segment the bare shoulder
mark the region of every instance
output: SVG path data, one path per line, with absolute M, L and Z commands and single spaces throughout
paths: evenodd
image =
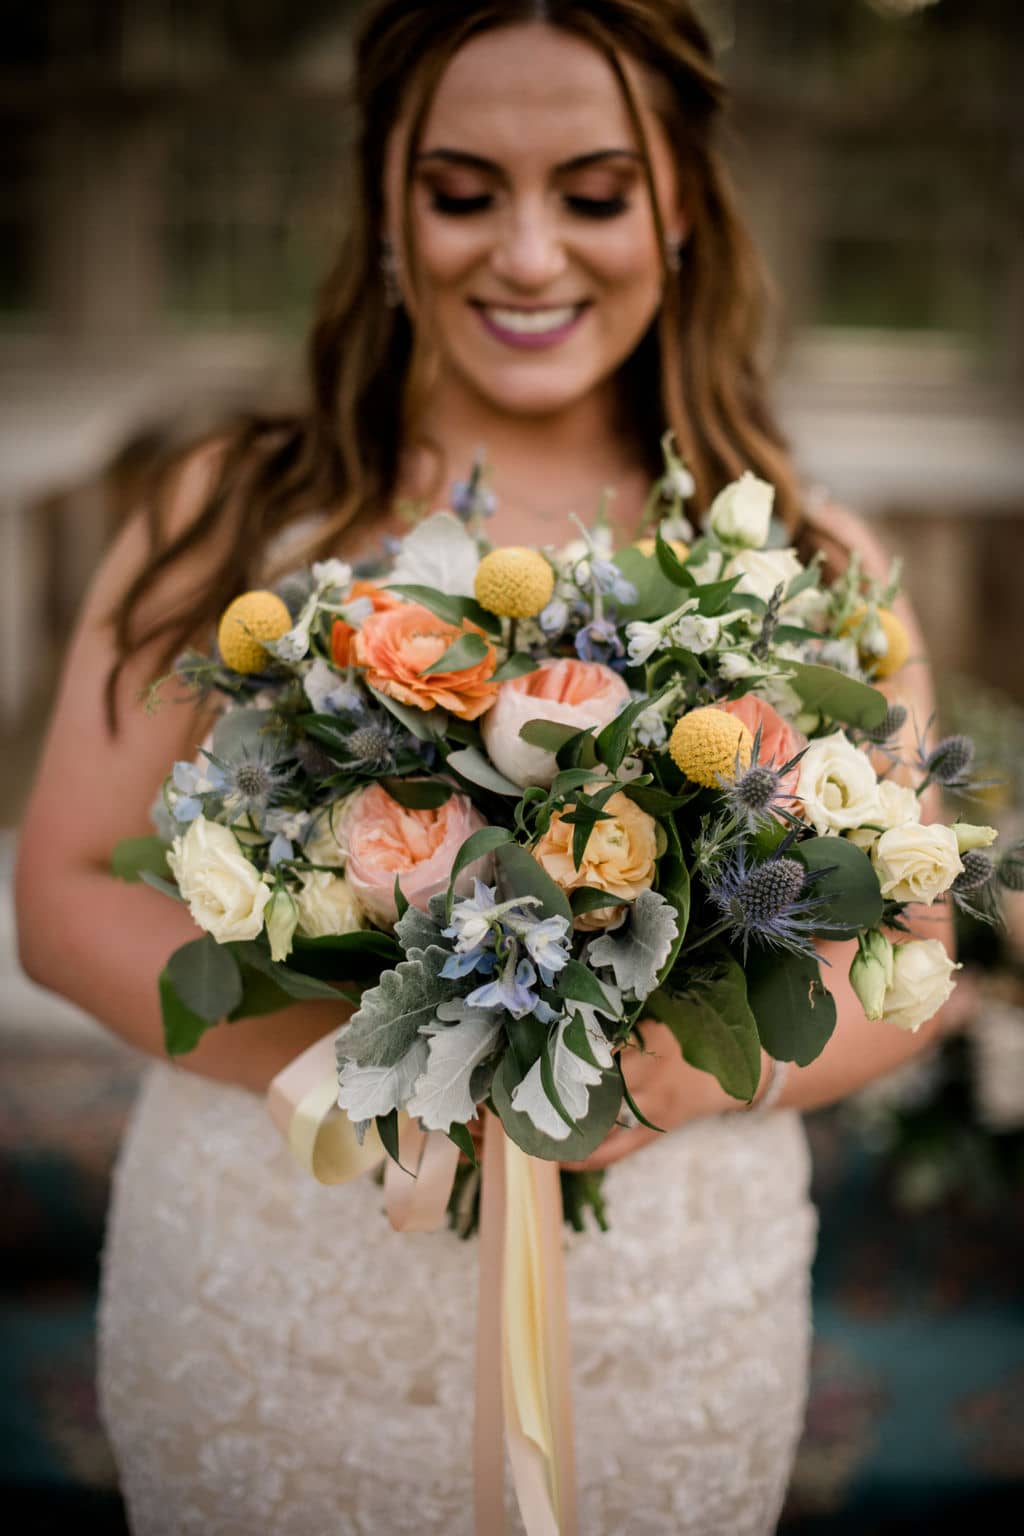
M 861 515 L 851 509 L 836 503 L 826 503 L 806 514 L 806 525 L 810 528 L 815 543 L 822 548 L 831 565 L 841 567 L 850 554 L 857 553 L 866 574 L 881 581 L 886 580 L 892 558 L 875 528 Z

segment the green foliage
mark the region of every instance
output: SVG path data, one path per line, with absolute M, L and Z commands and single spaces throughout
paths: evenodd
M 458 672 L 475 665 L 486 658 L 490 648 L 484 637 L 471 631 L 457 638 L 432 665 L 424 670 L 423 675 L 427 676 L 438 673 Z
M 613 1125 L 622 1102 L 621 1082 L 616 1072 L 603 1072 L 600 1083 L 590 1089 L 588 1110 L 584 1120 L 564 1139 L 552 1138 L 537 1130 L 528 1116 L 512 1109 L 511 1096 L 523 1076 L 510 1050 L 499 1067 L 492 1084 L 491 1095 L 493 1106 L 510 1138 L 529 1155 L 555 1161 L 574 1161 L 586 1158 L 598 1147 Z
M 170 873 L 166 857 L 169 845 L 156 836 L 121 839 L 115 846 L 111 859 L 111 870 L 116 877 L 130 883 L 140 882 L 143 878 L 143 872 L 148 872 L 165 881 Z
M 353 1016 L 339 1042 L 339 1056 L 363 1066 L 395 1066 L 416 1041 L 421 1027 L 434 1022 L 438 1005 L 456 995 L 458 985 L 438 975 L 449 954 L 439 947 L 430 947 L 415 959 L 400 962 L 394 970 L 383 972 L 377 985 L 364 992 L 359 1009 Z
M 879 690 L 826 666 L 810 663 L 786 662 L 787 678 L 807 710 L 816 712 L 833 721 L 869 731 L 880 725 L 884 719 L 888 708 L 888 701 Z
M 643 554 L 639 549 L 628 547 L 613 555 L 614 562 L 636 589 L 638 594 L 635 603 L 628 605 L 619 605 L 618 616 L 621 623 L 636 620 L 653 620 L 661 617 L 678 607 L 683 595 L 678 585 L 666 575 L 656 557 Z
M 883 901 L 876 872 L 867 854 L 855 844 L 840 836 L 829 835 L 807 839 L 794 845 L 790 851 L 792 857 L 804 864 L 808 871 L 827 871 L 812 886 L 813 893 L 827 899 L 817 932 L 832 938 L 853 938 L 858 932 L 876 927 L 882 918 Z
M 447 766 L 471 783 L 499 795 L 519 798 L 522 794 L 522 789 L 496 769 L 477 746 L 468 746 L 449 753 L 446 759 Z
M 773 1057 L 805 1066 L 820 1054 L 834 1031 L 837 1016 L 835 1001 L 822 982 L 818 962 L 810 957 L 788 952 L 752 952 L 747 967 L 747 993 L 762 1044 Z
M 748 1000 L 744 972 L 735 961 L 723 957 L 709 974 L 694 977 L 684 992 L 676 993 L 661 989 L 647 1000 L 647 1011 L 670 1027 L 688 1064 L 712 1074 L 730 1096 L 750 1102 L 760 1079 L 761 1043 L 755 1018 Z
M 528 654 L 521 652 L 513 652 L 507 659 L 492 675 L 491 681 L 498 683 L 510 680 L 538 670 L 538 663 Z
M 433 588 L 414 584 L 391 584 L 388 589 L 417 602 L 448 623 L 459 625 L 465 618 L 487 632 L 496 636 L 501 634 L 501 621 L 471 598 L 442 593 Z
M 526 849 L 515 843 L 507 843 L 497 849 L 496 857 L 502 879 L 501 883 L 508 897 L 530 895 L 538 897 L 541 903 L 540 908 L 533 908 L 545 917 L 561 916 L 571 923 L 572 913 L 567 897 Z
M 203 1034 L 211 1027 L 211 1022 L 192 1011 L 181 999 L 176 991 L 167 968 L 159 976 L 158 985 L 162 1016 L 165 1047 L 168 1055 L 173 1057 L 188 1053 L 196 1047 Z
M 177 995 L 188 1010 L 209 1024 L 215 1023 L 232 1012 L 241 1001 L 243 988 L 237 960 L 229 948 L 216 942 L 209 933 L 176 949 L 168 961 L 166 972 Z
M 446 803 L 451 797 L 453 790 L 451 785 L 437 780 L 423 779 L 407 779 L 388 777 L 381 781 L 383 786 L 392 799 L 406 808 L 417 810 L 435 809 Z

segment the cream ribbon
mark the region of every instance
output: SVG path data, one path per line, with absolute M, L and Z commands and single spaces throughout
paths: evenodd
M 481 1179 L 480 1254 L 474 1445 L 475 1515 L 478 1536 L 501 1536 L 504 1531 L 504 1431 L 518 1504 L 528 1536 L 577 1536 L 566 1291 L 562 1246 L 562 1216 L 558 1164 L 529 1157 L 507 1137 L 498 1117 L 484 1110 Z M 273 1079 L 268 1092 L 268 1111 L 299 1164 L 323 1184 L 341 1184 L 378 1165 L 385 1153 L 374 1127 L 370 1127 L 360 1147 L 350 1120 L 336 1105 L 335 1036 L 317 1041 Z M 399 1167 L 389 1158 L 385 1171 L 386 1209 L 396 1231 L 432 1231 L 444 1222 L 459 1151 L 443 1132 L 424 1132 L 415 1120 L 399 1115 Z

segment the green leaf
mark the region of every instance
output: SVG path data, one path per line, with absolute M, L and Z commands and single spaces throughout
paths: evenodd
M 387 1154 L 399 1167 L 403 1167 L 399 1158 L 399 1138 L 397 1116 L 397 1110 L 393 1109 L 385 1115 L 379 1115 L 375 1117 L 375 1124 L 382 1144 Z
M 675 810 L 686 804 L 692 795 L 672 795 L 657 786 L 639 785 L 631 781 L 622 786 L 623 793 L 641 809 L 657 819 L 668 817 Z
M 663 1128 L 656 1125 L 645 1116 L 637 1104 L 629 1089 L 623 1066 L 623 1052 L 619 1051 L 615 1058 L 615 1064 L 620 1076 L 623 1095 L 628 1107 L 639 1122 L 650 1130 L 664 1133 Z
M 682 588 L 695 588 L 696 582 L 683 561 L 681 561 L 670 544 L 665 541 L 660 525 L 656 530 L 655 556 L 662 571 L 675 586 Z
M 414 584 L 395 584 L 386 588 L 420 604 L 447 622 L 458 626 L 466 618 L 489 633 L 501 635 L 501 620 L 486 610 L 473 598 L 442 593 L 433 588 Z
M 787 678 L 807 710 L 818 712 L 834 721 L 869 731 L 882 723 L 888 708 L 888 702 L 880 691 L 832 668 L 818 664 L 787 662 Z
M 166 858 L 169 845 L 156 836 L 121 839 L 115 846 L 111 860 L 112 873 L 118 878 L 127 882 L 134 883 L 141 880 L 145 871 L 165 880 L 170 873 Z
M 270 709 L 233 709 L 220 716 L 214 729 L 211 745 L 211 754 L 228 762 L 233 762 L 267 748 L 274 738 L 283 734 L 280 723 Z
M 393 889 L 393 897 L 398 921 L 401 920 L 409 909 L 410 904 L 401 888 L 400 875 L 396 871 Z
M 811 890 L 815 895 L 827 898 L 827 904 L 821 914 L 821 926 L 814 931 L 836 940 L 853 938 L 860 932 L 878 925 L 882 918 L 883 901 L 876 872 L 867 853 L 845 838 L 830 835 L 811 838 L 794 845 L 789 853 L 810 871 L 827 870 L 825 874 L 814 882 Z
M 184 899 L 177 885 L 146 869 L 140 869 L 139 876 L 141 882 L 167 896 L 179 902 L 184 903 Z
M 449 753 L 446 759 L 447 766 L 471 783 L 497 794 L 519 798 L 523 793 L 522 788 L 499 772 L 489 761 L 480 749 L 473 745 Z
M 604 812 L 604 807 L 608 801 L 618 790 L 618 785 L 614 783 L 604 786 L 591 795 L 580 797 L 571 810 L 562 817 L 565 822 L 574 826 L 572 845 L 572 858 L 576 870 L 580 868 L 591 833 L 598 821 L 612 818 L 610 813 Z
M 539 670 L 537 662 L 526 653 L 517 652 L 510 655 L 507 659 L 492 675 L 491 681 L 498 683 L 510 680 Z
M 819 1055 L 832 1035 L 837 1018 L 835 1000 L 823 985 L 818 962 L 810 957 L 787 953 L 751 952 L 747 965 L 747 991 L 761 1041 L 767 1051 L 778 1060 L 794 1061 L 798 1066 L 805 1066 Z
M 450 953 L 438 947 L 430 947 L 414 960 L 401 961 L 393 970 L 383 972 L 377 985 L 364 992 L 359 1009 L 350 1020 L 339 1041 L 339 1060 L 351 1060 L 362 1066 L 393 1067 L 417 1040 L 421 1027 L 434 1022 L 438 1005 L 457 994 L 458 984 L 440 976 L 440 970 Z
M 723 611 L 741 577 L 731 577 L 723 580 L 696 587 L 694 594 L 698 600 L 698 612 L 703 616 L 714 616 Z M 745 595 L 737 594 L 742 600 L 741 607 L 757 606 L 759 599 L 753 597 L 749 603 Z
M 209 933 L 175 950 L 167 964 L 167 973 L 178 996 L 188 1009 L 209 1024 L 214 1024 L 231 1012 L 242 999 L 242 982 L 237 961 L 230 949 L 217 943 Z
M 603 782 L 601 776 L 592 769 L 580 767 L 562 770 L 557 774 L 550 787 L 549 795 L 553 799 L 558 799 L 587 784 L 597 781 Z
M 424 670 L 423 676 L 441 673 L 459 672 L 477 664 L 486 658 L 490 650 L 490 646 L 484 637 L 474 632 L 469 632 L 458 637 L 432 665 Z
M 529 1117 L 511 1108 L 511 1096 L 522 1077 L 511 1051 L 506 1054 L 495 1075 L 491 1091 L 492 1102 L 507 1134 L 529 1155 L 555 1161 L 574 1161 L 584 1159 L 599 1146 L 613 1126 L 622 1102 L 621 1082 L 616 1072 L 603 1072 L 601 1082 L 590 1089 L 588 1114 L 564 1140 L 547 1136 L 536 1129 Z
M 694 980 L 684 993 L 674 994 L 661 989 L 647 999 L 647 1010 L 671 1029 L 687 1062 L 697 1069 L 710 1072 L 730 1096 L 749 1102 L 755 1093 L 760 1077 L 761 1045 L 755 1018 L 747 999 L 744 973 L 733 960 L 725 960 L 710 980 Z
M 528 743 L 554 753 L 580 734 L 580 727 L 538 718 L 527 721 L 520 729 L 519 737 Z
M 626 547 L 613 556 L 614 562 L 636 589 L 638 596 L 634 604 L 618 606 L 618 618 L 621 623 L 637 620 L 649 620 L 662 617 L 678 607 L 682 599 L 680 587 L 665 574 L 655 556 L 646 556 L 637 548 Z
M 270 976 L 247 965 L 242 965 L 240 969 L 242 984 L 242 999 L 227 1017 L 231 1023 L 244 1018 L 266 1015 L 291 1006 L 292 999 Z
M 630 732 L 635 720 L 663 695 L 664 690 L 649 697 L 646 695 L 630 703 L 597 734 L 595 745 L 598 758 L 614 773 L 618 770 L 627 749 Z
M 161 1008 L 165 1047 L 168 1055 L 175 1056 L 186 1054 L 195 1048 L 204 1033 L 211 1027 L 211 1023 L 189 1009 L 177 994 L 167 968 L 164 968 L 158 980 L 158 986 Z
M 677 920 L 677 933 L 670 949 L 668 957 L 659 974 L 659 984 L 671 973 L 687 930 L 691 903 L 691 884 L 689 874 L 685 864 L 678 853 L 672 853 L 661 861 L 659 868 L 659 893 L 675 908 Z M 672 838 L 678 848 L 678 834 L 673 823 L 669 822 Z
M 507 843 L 497 849 L 496 856 L 507 895 L 533 895 L 540 899 L 542 907 L 532 909 L 544 917 L 562 916 L 571 924 L 572 912 L 566 896 L 528 851 L 516 843 Z
M 579 916 L 592 911 L 631 905 L 631 899 L 616 896 L 595 887 L 583 886 L 574 889 L 570 897 L 570 903 L 574 916 Z
M 370 692 L 380 705 L 385 709 L 419 740 L 433 742 L 443 739 L 447 724 L 447 716 L 445 712 L 437 708 L 426 711 L 403 704 L 367 684 Z
M 391 935 L 374 929 L 359 929 L 340 934 L 311 937 L 296 932 L 293 939 L 293 956 L 314 953 L 342 954 L 346 956 L 371 957 L 390 965 L 402 958 L 401 948 Z
M 462 871 L 477 860 L 493 852 L 501 846 L 512 841 L 512 833 L 505 828 L 486 826 L 471 834 L 460 847 L 453 863 L 448 889 L 447 902 L 447 913 L 450 918 L 454 897 L 455 882 Z
M 293 1000 L 312 1000 L 321 999 L 336 1002 L 340 1000 L 339 994 L 335 988 L 318 979 L 295 970 L 289 965 L 275 963 L 258 943 L 251 941 L 230 945 L 238 960 L 268 977 Z
M 558 974 L 558 990 L 563 997 L 586 1003 L 608 1012 L 612 1011 L 610 1002 L 600 983 L 590 968 L 576 960 L 570 959 Z
M 446 803 L 451 797 L 453 790 L 452 785 L 436 780 L 403 779 L 389 777 L 381 780 L 383 786 L 392 799 L 406 808 L 417 810 L 435 809 Z
M 576 1123 L 565 1107 L 558 1092 L 551 1057 L 551 1042 L 548 1040 L 540 1057 L 540 1072 L 543 1089 L 548 1100 L 558 1115 L 572 1132 Z
M 473 1138 L 466 1125 L 454 1121 L 447 1130 L 447 1135 L 459 1149 L 471 1162 L 474 1167 L 479 1166 Z

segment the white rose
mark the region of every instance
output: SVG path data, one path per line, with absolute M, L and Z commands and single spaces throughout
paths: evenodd
M 849 840 L 866 851 L 871 849 L 882 832 L 911 823 L 919 823 L 921 809 L 919 797 L 911 787 L 900 784 L 891 779 L 884 779 L 878 784 L 880 809 L 874 824 L 879 830 L 867 827 L 853 829 L 848 833 Z
M 894 901 L 931 903 L 950 886 L 963 869 L 955 834 L 951 827 L 939 824 L 925 826 L 910 823 L 887 830 L 879 837 L 872 850 L 872 858 L 883 896 Z
M 886 993 L 883 1008 L 883 1016 L 886 1021 L 900 1028 L 916 1032 L 924 1022 L 934 1015 L 954 990 L 953 972 L 961 967 L 951 961 L 940 941 L 934 940 L 911 941 L 895 946 L 893 954 L 893 979 Z
M 875 822 L 880 814 L 879 788 L 874 770 L 867 756 L 851 743 L 841 730 L 809 744 L 800 764 L 798 792 L 805 813 L 819 834 L 837 833 Z
M 726 577 L 740 576 L 736 592 L 753 594 L 766 602 L 770 600 L 776 588 L 781 585 L 785 591 L 793 579 L 804 570 L 794 548 L 769 549 L 745 549 L 732 556 L 723 572 Z
M 748 471 L 737 480 L 723 489 L 713 501 L 709 516 L 711 529 L 723 542 L 753 548 L 761 548 L 767 540 L 775 491 L 773 487 Z
M 303 846 L 304 857 L 313 864 L 334 865 L 344 865 L 348 857 L 348 851 L 346 831 L 347 812 L 358 791 L 354 791 L 324 807 L 315 817 L 311 831 Z
M 363 910 L 345 876 L 336 876 L 326 871 L 311 871 L 303 874 L 301 888 L 295 895 L 299 928 L 304 935 L 311 938 L 342 934 L 358 930 L 364 926 Z
M 962 854 L 969 850 L 989 847 L 998 837 L 997 829 L 989 826 L 968 824 L 958 822 L 953 824 L 952 830 L 957 840 L 958 851 Z
M 254 939 L 263 927 L 263 912 L 271 893 L 255 866 L 245 857 L 232 830 L 218 823 L 207 821 L 201 814 L 192 823 L 184 836 L 175 838 L 168 861 L 194 921 L 220 943 Z

